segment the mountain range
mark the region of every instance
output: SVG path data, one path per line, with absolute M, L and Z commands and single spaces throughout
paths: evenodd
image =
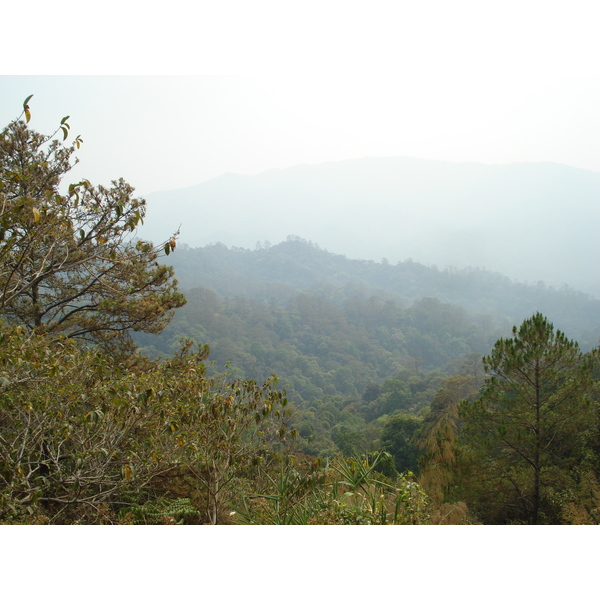
M 148 211 L 140 235 L 157 243 L 180 229 L 179 242 L 194 248 L 217 242 L 236 247 L 253 248 L 262 242 L 278 243 L 293 234 L 309 240 L 328 250 L 352 258 L 396 262 L 410 259 L 439 269 L 473 267 L 494 271 L 522 282 L 570 286 L 600 298 L 600 235 L 600 173 L 553 163 L 519 163 L 504 165 L 447 162 L 404 157 L 388 158 L 366 158 L 272 170 L 253 176 L 229 174 L 183 189 L 147 194 Z

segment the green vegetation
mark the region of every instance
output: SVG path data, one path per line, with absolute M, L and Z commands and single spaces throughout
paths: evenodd
M 366 302 L 375 301 L 383 305 L 379 310 L 384 314 L 390 311 L 390 303 L 398 308 L 406 308 L 426 298 L 436 299 L 444 306 L 451 305 L 451 310 L 461 309 L 464 315 L 482 331 L 486 345 L 484 352 L 488 352 L 497 336 L 509 334 L 513 325 L 539 311 L 546 315 L 562 330 L 570 332 L 585 351 L 596 346 L 600 337 L 600 300 L 567 287 L 553 288 L 538 282 L 531 284 L 518 283 L 500 274 L 476 268 L 454 269 L 439 269 L 407 260 L 392 264 L 386 261 L 353 260 L 324 250 L 315 244 L 290 235 L 286 241 L 276 245 L 260 244 L 253 250 L 226 247 L 222 243 L 194 249 L 183 246 L 164 260 L 175 267 L 180 284 L 186 291 L 202 288 L 212 291 L 220 299 L 242 298 L 255 301 L 264 306 L 275 304 L 285 309 L 288 302 L 301 295 L 322 299 L 340 309 L 358 299 Z M 427 324 L 427 310 L 422 310 L 418 326 Z M 438 325 L 442 316 L 439 312 L 430 322 L 430 329 Z M 360 314 L 360 306 L 350 316 Z M 429 309 L 425 301 L 422 308 Z
M 261 246 L 251 252 L 217 246 L 176 252 L 176 234 L 158 246 L 133 238 L 145 214 L 145 204 L 123 180 L 106 189 L 84 181 L 59 191 L 82 138 L 65 147 L 70 128 L 66 117 L 51 137 L 31 131 L 28 97 L 21 116 L 2 131 L 0 139 L 0 523 L 253 524 L 600 523 L 599 353 L 591 341 L 600 323 L 599 302 L 575 292 L 515 285 L 485 272 L 442 272 L 409 262 L 395 266 L 346 260 L 296 238 L 275 247 Z M 506 338 L 507 323 L 533 303 L 548 307 L 559 321 L 573 324 L 583 342 L 571 341 L 537 310 Z M 185 285 L 187 301 L 174 278 L 175 268 Z
M 61 194 L 59 190 L 72 166 L 72 155 L 82 142 L 79 136 L 69 148 L 52 137 L 34 132 L 19 119 L 9 124 L 0 137 L 0 163 L 2 200 L 0 222 L 0 309 L 9 322 L 22 324 L 30 331 L 55 337 L 61 335 L 115 347 L 128 344 L 130 331 L 161 332 L 175 310 L 186 303 L 173 278 L 173 269 L 156 263 L 162 249 L 167 255 L 176 245 L 172 237 L 158 248 L 142 241 L 133 242 L 130 238 L 145 214 L 145 200 L 133 198 L 133 188 L 120 179 L 110 188 L 94 187 L 86 180 L 68 186 L 68 194 Z M 65 117 L 59 128 L 66 141 L 69 126 Z M 26 101 L 24 111 L 27 118 L 31 115 Z
M 391 456 L 381 452 L 349 459 L 340 457 L 322 466 L 317 460 L 299 469 L 290 462 L 282 465 L 280 472 L 272 476 L 266 474 L 265 492 L 243 497 L 242 506 L 235 511 L 235 521 L 244 524 L 370 524 L 375 525 L 398 524 L 422 524 L 429 520 L 426 495 L 417 483 L 411 480 L 410 474 L 404 475 L 395 473 L 392 479 L 377 471 Z
M 593 370 L 596 352 L 583 357 L 576 343 L 569 340 L 538 312 L 513 331 L 513 338 L 498 340 L 490 356 L 483 359 L 488 376 L 480 397 L 474 403 L 462 403 L 460 413 L 465 426 L 464 439 L 471 454 L 470 461 L 469 488 L 471 503 L 486 522 L 516 521 L 534 524 L 557 522 L 567 499 L 575 499 L 582 475 L 592 476 L 594 459 L 593 445 L 596 441 L 591 425 L 596 422 L 597 412 L 592 402 L 592 395 L 595 385 Z
M 0 140 L 1 273 L 0 372 L 0 518 L 1 522 L 71 523 L 147 522 L 170 518 L 215 523 L 222 521 L 235 491 L 257 462 L 274 453 L 286 441 L 288 412 L 284 392 L 275 388 L 276 379 L 268 378 L 263 385 L 226 374 L 206 376 L 207 349 L 184 341 L 168 360 L 157 362 L 138 354 L 129 336 L 132 331 L 160 331 L 183 302 L 171 269 L 157 264 L 158 257 L 175 249 L 174 238 L 157 248 L 145 242 L 127 241 L 144 215 L 144 201 L 132 199 L 130 186 L 120 181 L 113 190 L 95 189 L 87 182 L 69 187 L 68 195 L 61 194 L 58 187 L 80 138 L 71 147 L 32 131 L 18 119 L 3 130 Z M 59 129 L 66 141 L 68 129 L 64 118 Z M 23 113 L 29 121 L 30 111 L 26 100 Z
M 435 398 L 423 429 L 415 443 L 422 449 L 420 482 L 429 494 L 435 522 L 453 522 L 468 517 L 487 524 L 514 524 L 600 523 L 598 408 L 598 350 L 583 355 L 575 342 L 569 340 L 539 312 L 514 328 L 512 338 L 498 340 L 489 356 L 483 359 L 487 377 L 482 387 L 476 386 L 473 377 L 454 377 L 447 380 Z

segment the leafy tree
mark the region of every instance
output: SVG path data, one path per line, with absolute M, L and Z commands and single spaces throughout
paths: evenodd
M 398 410 L 406 410 L 410 408 L 412 404 L 412 395 L 409 386 L 406 382 L 399 379 L 386 379 L 382 386 L 383 393 L 379 400 L 379 411 L 378 417 L 382 414 L 391 414 Z
M 206 522 L 216 525 L 222 516 L 223 508 L 226 504 L 225 491 L 239 473 L 265 458 L 278 442 L 285 443 L 286 435 L 296 436 L 296 430 L 288 430 L 288 418 L 291 414 L 284 391 L 276 390 L 277 378 L 273 376 L 260 385 L 253 380 L 233 380 L 225 375 L 209 378 L 204 376 L 204 361 L 207 356 L 207 346 L 196 352 L 191 352 L 191 342 L 187 341 L 176 355 L 160 367 L 164 374 L 159 380 L 161 387 L 156 389 L 157 400 L 161 408 L 161 416 L 153 437 L 152 447 L 156 453 L 172 463 L 182 465 L 204 491 L 206 498 Z
M 193 352 L 189 341 L 169 361 L 154 361 L 133 352 L 130 331 L 160 332 L 175 309 L 184 303 L 171 269 L 156 262 L 161 253 L 169 254 L 176 246 L 173 238 L 159 248 L 132 238 L 145 213 L 145 201 L 133 197 L 133 189 L 121 180 L 109 188 L 94 188 L 86 181 L 69 186 L 66 196 L 59 191 L 80 138 L 69 148 L 52 138 L 61 131 L 65 142 L 70 128 L 65 117 L 55 135 L 45 136 L 29 130 L 29 97 L 24 104 L 25 123 L 16 119 L 0 135 L 0 313 L 6 321 L 0 321 L 0 520 L 7 522 L 170 522 L 197 517 L 201 508 L 209 523 L 218 523 L 230 483 L 286 440 L 288 411 L 285 394 L 277 389 L 274 375 L 261 386 L 253 380 L 222 375 L 208 378 L 205 368 L 208 346 Z M 191 480 L 193 489 L 174 493 L 163 483 L 170 478 Z M 96 344 L 75 344 L 77 338 Z M 117 355 L 107 348 L 123 350 Z
M 592 365 L 595 353 L 584 357 L 575 342 L 569 340 L 538 312 L 518 328 L 513 327 L 513 338 L 497 340 L 490 356 L 482 359 L 488 376 L 481 397 L 473 403 L 463 402 L 459 412 L 465 424 L 465 439 L 471 451 L 471 475 L 465 483 L 465 488 L 474 492 L 471 498 L 481 517 L 487 522 L 557 522 L 561 506 L 560 497 L 574 487 L 577 470 L 585 458 L 587 432 L 594 421 L 589 397 L 594 384 Z
M 159 255 L 171 253 L 176 244 L 174 236 L 159 247 L 133 238 L 137 226 L 144 220 L 145 200 L 133 197 L 133 188 L 122 180 L 112 182 L 112 188 L 94 187 L 86 180 L 68 185 L 68 193 L 61 193 L 64 179 L 74 165 L 73 154 L 83 140 L 78 137 L 70 147 L 64 144 L 69 132 L 67 116 L 53 135 L 44 135 L 29 129 L 29 97 L 24 104 L 25 123 L 20 118 L 10 123 L 0 134 L 0 310 L 10 322 L 23 324 L 28 330 L 55 336 L 59 334 L 107 344 L 127 344 L 130 331 L 161 332 L 175 310 L 186 302 L 178 291 L 172 268 L 158 264 Z M 54 138 L 60 133 L 64 136 L 61 141 Z
M 84 522 L 105 522 L 107 505 L 143 488 L 162 467 L 142 448 L 143 430 L 151 420 L 151 413 L 157 407 L 148 405 L 144 378 L 138 374 L 121 370 L 118 361 L 96 349 L 83 349 L 69 339 L 52 340 L 46 336 L 28 334 L 23 326 L 3 327 L 0 332 L 0 520 L 36 518 L 55 523 Z
M 418 457 L 420 452 L 414 441 L 415 434 L 422 425 L 422 419 L 416 415 L 403 413 L 399 413 L 392 416 L 384 426 L 381 438 L 381 448 L 392 455 L 394 459 L 395 467 L 399 472 L 407 471 L 416 472 L 418 468 Z
M 336 445 L 345 456 L 351 456 L 362 453 L 369 445 L 365 435 L 363 431 L 351 429 L 343 424 L 339 424 L 332 428 L 331 435 Z
M 206 346 L 193 353 L 188 343 L 168 361 L 159 362 L 132 358 L 123 369 L 123 361 L 98 348 L 83 348 L 68 338 L 56 339 L 28 333 L 22 325 L 0 329 L 0 521 L 70 523 L 114 522 L 121 514 L 128 523 L 128 513 L 141 520 L 143 515 L 183 516 L 181 503 L 170 502 L 189 498 L 207 522 L 218 523 L 227 500 L 226 494 L 235 478 L 273 451 L 274 443 L 285 441 L 287 425 L 284 393 L 274 388 L 274 378 L 261 385 L 252 380 L 235 380 L 227 377 L 209 378 L 205 375 Z M 166 481 L 180 486 L 165 486 Z
M 454 375 L 444 380 L 441 387 L 434 396 L 429 413 L 424 419 L 422 429 L 417 433 L 416 446 L 423 452 L 419 459 L 419 483 L 427 493 L 431 504 L 433 522 L 437 524 L 457 524 L 465 518 L 467 512 L 465 503 L 457 497 L 455 479 L 460 468 L 461 449 L 459 438 L 461 424 L 458 412 L 460 403 L 466 400 L 474 400 L 477 396 L 477 389 L 471 376 Z

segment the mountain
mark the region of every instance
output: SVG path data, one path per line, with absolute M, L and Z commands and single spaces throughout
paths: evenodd
M 396 262 L 408 259 L 440 268 L 482 267 L 522 281 L 569 285 L 600 297 L 600 238 L 597 234 L 600 217 L 600 173 L 553 163 L 522 163 L 503 165 L 447 162 L 402 157 L 396 158 L 367 158 L 272 170 L 253 176 L 228 174 L 186 189 L 148 194 L 148 214 L 140 235 L 159 243 L 181 226 L 180 242 L 193 247 L 219 242 L 232 246 L 252 248 L 259 242 L 279 243 L 291 234 L 311 240 L 333 252 L 356 258 Z

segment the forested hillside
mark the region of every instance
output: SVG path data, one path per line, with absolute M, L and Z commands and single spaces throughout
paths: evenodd
M 465 354 L 487 352 L 497 337 L 510 331 L 511 326 L 539 309 L 559 327 L 570 332 L 584 350 L 593 348 L 600 338 L 600 301 L 569 288 L 558 289 L 514 282 L 502 275 L 478 269 L 440 270 L 407 260 L 394 265 L 384 262 L 351 260 L 328 252 L 308 242 L 292 238 L 280 244 L 251 250 L 237 249 L 218 244 L 196 249 L 182 248 L 164 259 L 175 268 L 179 283 L 186 292 L 188 303 L 160 337 L 137 337 L 147 352 L 168 354 L 178 339 L 187 336 L 211 345 L 212 356 L 219 362 L 229 361 L 249 376 L 262 377 L 274 370 L 306 401 L 325 393 L 362 393 L 367 383 L 393 374 L 397 368 L 413 366 L 426 370 L 445 367 Z
M 516 283 L 499 274 L 476 269 L 442 271 L 410 261 L 397 263 L 351 260 L 294 237 L 278 245 L 262 245 L 251 251 L 217 244 L 197 249 L 183 248 L 167 258 L 186 293 L 187 302 L 160 336 L 135 335 L 143 351 L 153 356 L 169 355 L 185 336 L 209 345 L 216 370 L 229 362 L 240 376 L 261 380 L 275 373 L 298 411 L 296 422 L 307 453 L 332 455 L 342 450 L 349 454 L 379 448 L 383 425 L 398 410 L 416 414 L 428 407 L 442 378 L 459 373 L 477 373 L 477 357 L 488 354 L 497 338 L 510 332 L 513 325 L 540 309 L 576 337 L 585 350 L 594 347 L 600 336 L 600 301 L 574 290 Z

